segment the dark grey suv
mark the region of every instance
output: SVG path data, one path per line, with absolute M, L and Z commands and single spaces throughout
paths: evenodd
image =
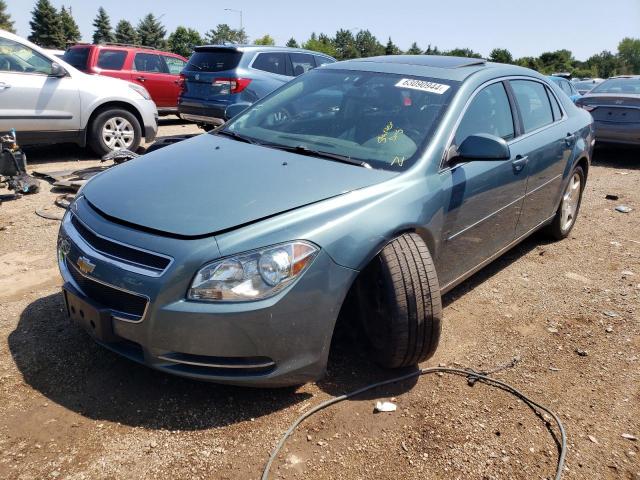
M 182 89 L 178 103 L 178 111 L 182 118 L 193 121 L 203 126 L 220 125 L 237 113 L 299 75 L 324 64 L 336 62 L 334 58 L 317 52 L 283 47 L 249 46 L 197 46 L 181 74 L 183 80 Z

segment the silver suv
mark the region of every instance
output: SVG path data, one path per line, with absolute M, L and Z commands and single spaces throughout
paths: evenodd
M 82 146 L 88 145 L 100 155 L 122 148 L 136 150 L 144 138 L 148 143 L 155 138 L 157 131 L 157 108 L 144 87 L 122 80 L 83 73 L 28 41 L 0 29 L 0 136 L 15 127 L 22 145 L 72 142 Z

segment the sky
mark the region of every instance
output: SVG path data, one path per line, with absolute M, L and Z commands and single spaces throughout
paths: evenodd
M 389 0 L 348 1 L 320 0 L 309 2 L 290 0 L 236 0 L 232 2 L 203 0 L 50 0 L 57 9 L 63 5 L 71 7 L 85 41 L 91 41 L 93 30 L 92 22 L 100 5 L 105 8 L 113 26 L 123 17 L 135 25 L 149 11 L 160 17 L 169 33 L 181 24 L 204 33 L 221 22 L 239 28 L 240 13 L 225 11 L 225 7 L 243 11 L 243 26 L 251 39 L 270 34 L 280 46 L 293 36 L 300 42 L 306 40 L 313 31 L 333 35 L 337 29 L 369 29 L 384 45 L 390 36 L 401 49 L 408 49 L 414 40 L 423 50 L 430 44 L 441 49 L 468 47 L 486 56 L 496 47 L 509 49 L 515 57 L 536 56 L 545 51 L 569 48 L 580 61 L 604 50 L 616 51 L 619 41 L 626 36 L 640 38 L 640 0 L 468 0 L 422 1 L 399 4 Z M 19 35 L 26 37 L 30 32 L 29 22 L 35 0 L 5 0 Z

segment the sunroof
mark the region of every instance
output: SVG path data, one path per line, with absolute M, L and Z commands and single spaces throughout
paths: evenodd
M 481 66 L 486 64 L 486 60 L 477 58 L 429 55 L 400 55 L 396 56 L 389 56 L 377 57 L 366 59 L 360 59 L 366 61 L 381 61 L 387 63 L 398 63 L 425 66 L 441 68 L 457 68 L 473 66 Z

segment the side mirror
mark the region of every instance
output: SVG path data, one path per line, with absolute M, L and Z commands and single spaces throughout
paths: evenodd
M 239 103 L 237 104 L 233 104 L 228 106 L 225 111 L 225 120 L 229 120 L 241 113 L 245 110 L 250 106 L 250 104 L 244 103 Z
M 455 163 L 458 161 L 491 161 L 508 160 L 511 156 L 509 147 L 504 139 L 490 134 L 474 134 L 466 138 L 458 148 L 457 156 L 451 160 Z
M 67 76 L 67 71 L 59 64 L 55 62 L 54 61 L 51 65 L 51 71 L 50 76 L 58 78 L 61 78 Z

